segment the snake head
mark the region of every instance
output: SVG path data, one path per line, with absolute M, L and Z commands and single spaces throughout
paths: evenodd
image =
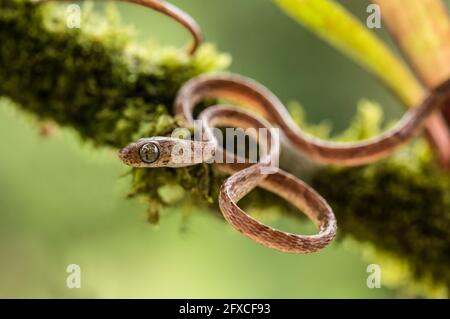
M 119 157 L 124 164 L 133 167 L 149 168 L 162 167 L 181 167 L 194 165 L 202 162 L 213 156 L 216 145 L 215 143 L 206 143 L 168 137 L 153 137 L 149 138 L 143 138 L 126 146 L 126 147 L 119 151 Z M 203 153 L 209 147 L 206 158 Z
M 167 165 L 162 165 L 161 160 L 162 155 L 161 146 L 161 139 L 154 137 L 152 138 L 145 138 L 141 139 L 136 142 L 131 143 L 124 148 L 119 151 L 119 157 L 122 161 L 125 164 L 132 167 L 159 167 Z

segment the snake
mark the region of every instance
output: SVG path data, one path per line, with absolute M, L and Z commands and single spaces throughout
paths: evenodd
M 207 107 L 198 117 L 205 135 L 201 140 L 181 139 L 163 136 L 143 138 L 124 147 L 119 153 L 120 158 L 127 166 L 152 168 L 161 167 L 177 167 L 197 164 L 207 161 L 218 152 L 223 152 L 212 131 L 213 127 L 262 128 L 270 129 L 274 125 L 280 128 L 292 146 L 320 163 L 347 166 L 355 166 L 364 165 L 387 157 L 420 133 L 430 115 L 435 111 L 443 107 L 450 99 L 450 79 L 430 92 L 417 107 L 410 109 L 395 126 L 376 137 L 358 142 L 350 143 L 331 142 L 311 136 L 297 126 L 280 100 L 264 86 L 251 79 L 235 74 L 214 74 L 195 77 L 184 84 L 178 92 L 174 105 L 174 114 L 180 117 L 187 127 L 194 127 L 193 111 L 200 102 L 213 98 L 231 100 L 242 107 L 220 104 Z M 272 174 L 263 174 L 262 169 L 272 163 L 278 149 L 271 147 L 258 163 L 214 163 L 218 170 L 231 175 L 222 185 L 219 192 L 219 207 L 226 221 L 247 237 L 267 247 L 286 253 L 309 253 L 318 251 L 328 245 L 336 235 L 337 224 L 333 211 L 323 198 L 310 187 L 298 178 L 276 167 Z M 259 222 L 241 209 L 237 202 L 257 186 L 279 195 L 306 214 L 313 222 L 318 230 L 316 235 L 301 235 L 284 232 Z M 190 156 L 191 161 L 180 162 L 174 159 L 175 150 L 180 147 L 211 156 Z
M 319 163 L 346 166 L 356 166 L 368 164 L 389 156 L 420 133 L 430 115 L 450 101 L 450 79 L 428 92 L 420 105 L 407 111 L 395 126 L 376 137 L 362 141 L 347 143 L 333 142 L 313 137 L 297 126 L 284 105 L 271 91 L 256 81 L 238 74 L 209 74 L 198 76 L 186 82 L 178 91 L 174 104 L 174 115 L 179 117 L 186 127 L 195 127 L 194 110 L 199 103 L 209 99 L 233 101 L 239 104 L 219 104 L 207 107 L 198 117 L 203 133 L 200 140 L 186 139 L 163 136 L 145 137 L 129 144 L 119 151 L 119 157 L 124 164 L 137 168 L 180 167 L 209 162 L 217 156 L 236 156 L 220 146 L 213 132 L 213 128 L 226 127 L 265 129 L 269 134 L 263 138 L 256 132 L 252 137 L 257 140 L 262 151 L 259 161 L 255 163 L 249 161 L 219 162 L 213 163 L 219 171 L 230 175 L 220 187 L 218 203 L 225 220 L 245 236 L 267 247 L 286 253 L 309 253 L 316 252 L 326 247 L 336 237 L 337 223 L 333 211 L 324 198 L 299 178 L 281 169 L 274 164 L 279 154 L 279 147 L 266 141 L 274 139 L 271 129 L 275 127 L 280 129 L 291 146 Z M 299 209 L 316 225 L 317 233 L 313 235 L 304 235 L 285 232 L 259 222 L 240 208 L 237 203 L 256 187 L 260 187 L 279 196 Z M 200 27 L 191 16 L 166 1 L 158 0 L 117 0 L 141 5 L 163 13 L 179 23 L 191 33 L 193 40 L 186 52 L 193 56 L 201 43 L 203 38 Z M 183 156 L 184 161 L 177 160 L 178 150 L 190 150 L 191 156 Z M 67 0 L 37 0 L 42 3 Z

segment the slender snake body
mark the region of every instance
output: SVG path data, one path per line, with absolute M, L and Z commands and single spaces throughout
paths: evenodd
M 266 88 L 252 80 L 238 75 L 226 75 L 209 75 L 197 77 L 185 83 L 179 91 L 175 103 L 174 113 L 182 118 L 188 127 L 194 126 L 193 110 L 198 103 L 208 98 L 231 100 L 245 106 L 259 115 L 224 105 L 218 105 L 206 108 L 199 116 L 204 134 L 201 141 L 161 137 L 144 138 L 127 146 L 120 151 L 119 156 L 124 163 L 133 167 L 177 167 L 197 164 L 210 158 L 200 157 L 201 161 L 195 160 L 181 164 L 173 161 L 173 153 L 176 147 L 182 146 L 211 155 L 217 153 L 230 155 L 219 146 L 212 131 L 213 127 L 266 128 L 269 132 L 273 124 L 280 128 L 293 147 L 301 151 L 309 157 L 321 163 L 345 166 L 353 166 L 367 164 L 388 156 L 419 133 L 430 115 L 450 101 L 450 79 L 431 92 L 417 108 L 410 109 L 393 128 L 374 138 L 365 141 L 353 143 L 335 143 L 318 139 L 307 134 L 296 125 L 280 100 Z M 231 175 L 221 186 L 219 198 L 219 206 L 226 220 L 234 227 L 246 236 L 263 245 L 283 252 L 294 253 L 308 253 L 317 251 L 328 245 L 336 235 L 336 219 L 331 209 L 324 199 L 307 185 L 294 176 L 278 168 L 273 167 L 274 158 L 278 155 L 278 149 L 270 143 L 264 150 L 259 162 L 254 164 L 248 162 L 216 163 L 218 169 Z M 304 212 L 314 223 L 318 229 L 317 235 L 300 235 L 283 232 L 261 223 L 248 215 L 238 207 L 237 202 L 257 186 L 277 194 Z M 201 31 L 194 19 L 176 7 L 162 0 L 118 0 L 125 2 L 130 2 L 151 8 L 172 18 L 185 27 L 192 35 L 194 40 L 188 51 L 189 55 L 195 52 L 202 40 Z M 271 175 L 262 171 L 268 167 L 273 168 Z M 255 134 L 254 138 L 259 141 L 260 136 Z M 42 3 L 51 0 L 37 0 Z
M 296 126 L 281 102 L 267 89 L 252 80 L 236 75 L 207 75 L 192 79 L 182 86 L 175 101 L 175 113 L 183 118 L 187 126 L 194 126 L 193 110 L 198 103 L 208 98 L 225 98 L 238 102 L 263 116 L 265 120 L 248 112 L 228 106 L 219 105 L 206 108 L 199 116 L 206 137 L 203 141 L 186 140 L 163 137 L 145 138 L 130 144 L 120 151 L 120 157 L 125 164 L 135 167 L 180 167 L 179 163 L 172 161 L 172 150 L 181 143 L 188 143 L 192 149 L 198 148 L 202 151 L 213 148 L 218 152 L 222 151 L 210 130 L 214 127 L 265 128 L 272 127 L 266 120 L 280 128 L 294 147 L 298 148 L 310 157 L 320 162 L 348 166 L 363 165 L 388 156 L 419 133 L 428 117 L 450 100 L 450 80 L 444 83 L 429 94 L 419 106 L 408 111 L 396 126 L 377 137 L 365 141 L 353 143 L 335 143 L 318 139 L 309 135 Z M 219 206 L 226 220 L 240 232 L 257 242 L 271 248 L 287 253 L 305 253 L 314 252 L 323 248 L 334 238 L 336 231 L 336 220 L 331 209 L 323 198 L 296 177 L 277 168 L 273 174 L 262 174 L 261 169 L 266 165 L 271 165 L 271 158 L 277 155 L 270 147 L 259 163 L 219 163 L 215 164 L 218 169 L 231 175 L 221 187 L 219 197 Z M 280 196 L 304 212 L 315 224 L 319 231 L 316 235 L 311 236 L 291 234 L 274 229 L 255 220 L 238 207 L 237 202 L 257 186 L 261 187 Z M 143 154 L 142 150 L 151 150 L 152 161 L 145 161 L 147 154 Z M 198 163 L 193 160 L 188 166 Z

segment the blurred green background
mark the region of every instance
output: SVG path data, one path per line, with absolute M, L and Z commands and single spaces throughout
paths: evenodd
M 131 184 L 127 177 L 121 177 L 128 170 L 119 162 L 113 150 L 98 150 L 81 144 L 74 131 L 61 130 L 48 139 L 38 136 L 38 127 L 3 100 L 0 104 L 0 242 L 0 297 L 142 297 L 161 298 L 168 297 L 191 298 L 227 297 L 246 298 L 350 298 L 354 297 L 373 298 L 396 296 L 395 292 L 384 289 L 369 289 L 366 285 L 368 261 L 363 260 L 359 253 L 337 243 L 318 253 L 310 255 L 287 255 L 270 250 L 245 238 L 219 219 L 205 212 L 167 210 L 158 226 L 146 223 L 146 206 L 125 198 Z M 272 2 L 257 0 L 172 0 L 196 18 L 204 30 L 207 41 L 216 43 L 220 50 L 231 53 L 233 60 L 231 70 L 254 78 L 268 86 L 285 101 L 298 100 L 305 106 L 309 120 L 313 122 L 329 119 L 337 130 L 345 128 L 355 112 L 357 101 L 365 96 L 384 104 L 388 118 L 398 117 L 404 109 L 374 78 L 281 13 Z M 165 17 L 131 4 L 119 4 L 119 8 L 125 23 L 135 25 L 140 41 L 147 41 L 149 35 L 163 45 L 183 45 L 187 34 Z M 81 266 L 81 289 L 67 289 L 66 284 L 66 266 L 73 263 Z M 366 18 L 367 1 L 347 0 L 344 5 L 362 19 Z M 298 221 L 280 220 L 273 224 L 292 231 L 301 226 Z M 377 30 L 388 41 L 386 30 Z

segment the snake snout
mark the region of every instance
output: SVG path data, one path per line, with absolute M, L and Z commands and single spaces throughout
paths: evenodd
M 141 162 L 139 155 L 139 153 L 136 149 L 136 147 L 132 144 L 120 150 L 118 155 L 122 162 L 125 164 L 133 167 L 139 165 Z

